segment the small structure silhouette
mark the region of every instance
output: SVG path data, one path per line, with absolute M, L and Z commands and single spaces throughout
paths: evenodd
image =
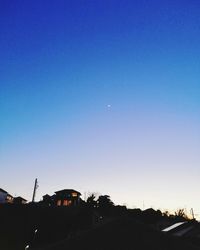
M 15 204 L 26 204 L 27 202 L 27 200 L 20 196 L 16 197 L 14 197 L 13 202 Z

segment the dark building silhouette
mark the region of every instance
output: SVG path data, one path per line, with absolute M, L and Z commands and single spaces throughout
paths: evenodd
M 14 197 L 13 202 L 15 204 L 26 204 L 27 202 L 28 201 L 20 196 L 17 197 Z
M 56 191 L 54 195 L 51 196 L 47 194 L 43 196 L 43 200 L 42 202 L 49 206 L 75 206 L 80 204 L 81 197 L 80 199 L 81 193 L 75 190 L 71 189 L 62 189 L 64 190 Z

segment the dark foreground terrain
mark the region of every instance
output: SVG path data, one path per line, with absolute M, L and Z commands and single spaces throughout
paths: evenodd
M 21 206 L 6 206 L 0 207 L 0 219 L 1 223 L 0 232 L 0 249 L 5 250 L 21 250 L 28 246 L 30 246 L 26 249 L 39 250 L 115 250 L 178 250 L 195 250 L 200 249 L 200 245 L 198 240 L 192 240 L 188 238 L 176 237 L 163 233 L 158 227 L 158 222 L 163 220 L 163 216 L 151 212 L 148 215 L 138 210 L 129 210 L 112 208 L 112 211 L 94 211 L 87 207 L 65 208 L 56 208 L 25 205 Z

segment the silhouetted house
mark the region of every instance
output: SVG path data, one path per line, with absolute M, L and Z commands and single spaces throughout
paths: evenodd
M 13 202 L 15 204 L 26 204 L 27 200 L 19 196 L 18 197 L 14 197 Z
M 51 196 L 47 194 L 43 196 L 42 204 L 43 204 L 46 206 L 75 206 L 80 204 L 81 198 L 80 199 L 81 193 L 75 190 L 71 189 L 62 189 L 64 190 L 56 191 L 54 195 Z
M 81 193 L 75 190 L 71 189 L 66 189 L 62 190 L 55 192 L 54 201 L 57 206 L 75 206 L 79 204 L 80 203 L 80 199 Z
M 11 195 L 6 191 L 0 188 L 0 204 L 7 203 L 13 203 L 13 196 Z

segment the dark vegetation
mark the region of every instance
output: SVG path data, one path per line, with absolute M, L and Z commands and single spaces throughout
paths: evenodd
M 176 222 L 187 220 L 185 214 L 178 213 L 173 216 L 158 210 L 149 209 L 142 211 L 139 209 L 128 209 L 124 206 L 118 206 L 114 205 L 109 196 L 105 195 L 96 199 L 95 195 L 91 195 L 87 200 L 78 206 L 74 207 L 50 207 L 40 203 L 36 203 L 24 205 L 1 205 L 0 210 L 0 219 L 1 223 L 0 230 L 0 249 L 5 250 L 22 250 L 28 245 L 30 246 L 26 249 L 41 250 L 111 250 L 144 250 L 171 250 L 175 249 L 190 250 L 200 249 L 200 245 L 199 240 L 195 239 L 179 237 L 174 237 L 165 234 L 160 230 Z

